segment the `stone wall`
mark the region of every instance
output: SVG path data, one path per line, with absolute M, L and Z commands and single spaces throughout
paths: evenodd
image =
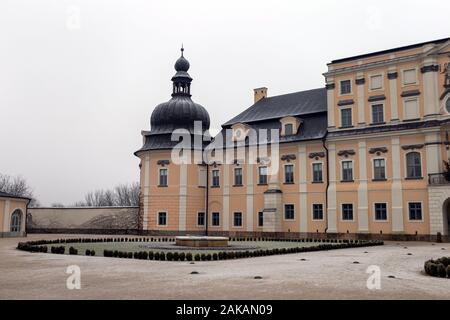
M 52 233 L 97 234 L 138 234 L 138 207 L 74 207 L 72 208 L 29 208 L 27 218 L 27 233 Z

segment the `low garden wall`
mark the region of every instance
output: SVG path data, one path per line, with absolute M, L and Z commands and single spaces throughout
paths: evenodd
M 72 208 L 29 208 L 27 216 L 27 233 L 53 233 L 76 234 L 138 234 L 138 207 L 74 207 Z

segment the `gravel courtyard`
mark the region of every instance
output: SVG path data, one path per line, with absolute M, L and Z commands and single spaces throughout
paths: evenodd
M 430 277 L 422 273 L 424 260 L 450 255 L 450 244 L 436 244 L 421 242 L 387 242 L 384 246 L 282 255 L 247 259 L 190 263 L 186 262 L 148 261 L 129 259 L 61 255 L 23 252 L 15 249 L 19 241 L 76 237 L 68 235 L 31 235 L 27 238 L 0 239 L 0 299 L 450 299 L 450 280 Z M 81 269 L 81 290 L 67 290 L 66 285 L 67 277 L 66 268 L 71 265 L 78 265 Z M 381 290 L 367 290 L 366 283 L 369 275 L 366 271 L 371 264 L 381 267 Z M 194 270 L 199 274 L 191 274 Z M 263 279 L 255 279 L 256 275 Z

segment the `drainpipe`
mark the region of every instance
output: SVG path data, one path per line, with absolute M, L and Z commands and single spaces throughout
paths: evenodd
M 209 201 L 209 166 L 207 162 L 206 165 L 206 182 L 205 201 L 205 224 L 206 226 L 205 231 L 205 235 L 208 236 L 208 225 L 209 207 L 208 209 Z
M 326 146 L 326 134 L 325 136 L 322 140 L 322 142 L 323 146 L 326 151 L 326 177 L 326 190 L 325 209 L 325 218 L 326 226 L 325 233 L 327 232 L 328 228 L 328 213 L 327 215 L 328 209 L 328 191 L 330 183 L 329 182 L 329 151 L 327 147 Z

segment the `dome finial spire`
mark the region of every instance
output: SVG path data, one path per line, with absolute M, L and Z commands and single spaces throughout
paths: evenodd
M 184 46 L 182 42 L 181 51 L 181 56 L 184 57 Z

